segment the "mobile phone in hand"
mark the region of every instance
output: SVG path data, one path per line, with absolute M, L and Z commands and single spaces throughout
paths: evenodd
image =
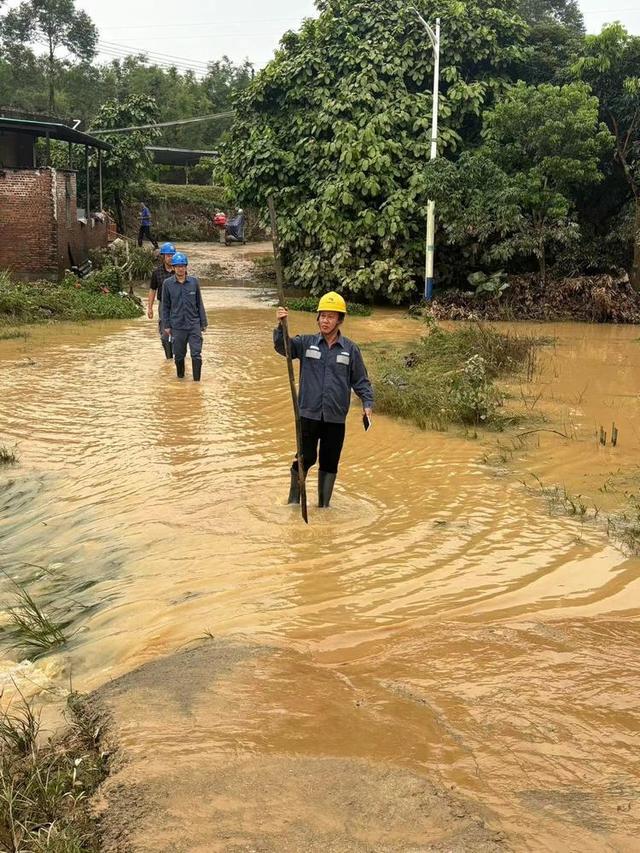
M 369 430 L 371 426 L 371 421 L 367 413 L 363 414 L 363 424 L 365 432 Z

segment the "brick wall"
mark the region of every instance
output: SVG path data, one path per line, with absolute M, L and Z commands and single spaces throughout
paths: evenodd
M 78 222 L 77 213 L 76 172 L 58 170 L 56 174 L 57 230 L 57 250 L 58 266 L 61 274 L 73 264 L 80 264 L 86 260 L 91 250 L 106 247 L 108 242 L 109 219 L 105 216 L 104 223 L 92 218 L 89 223 Z
M 49 169 L 29 170 L 0 169 L 0 269 L 8 269 L 17 278 L 34 280 L 40 278 L 59 279 L 72 262 L 80 264 L 87 258 L 90 250 L 107 246 L 109 222 L 92 220 L 86 224 L 77 221 L 76 173 L 71 171 Z
M 57 237 L 54 216 L 54 198 L 52 190 L 52 169 L 24 170 L 0 169 L 0 269 L 7 269 L 18 278 L 34 279 L 39 277 L 56 278 L 58 274 L 58 266 L 56 249 Z

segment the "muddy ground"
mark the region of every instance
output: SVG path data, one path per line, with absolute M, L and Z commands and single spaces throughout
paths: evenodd
M 238 722 L 255 719 L 264 659 L 269 656 L 283 670 L 299 664 L 291 652 L 255 645 L 216 640 L 150 663 L 102 688 L 90 698 L 108 712 L 119 749 L 116 765 L 102 792 L 104 853 L 170 853 L 200 853 L 254 851 L 265 853 L 301 853 L 305 851 L 376 853 L 435 851 L 491 853 L 510 849 L 502 832 L 492 829 L 489 817 L 448 787 L 436 786 L 427 777 L 390 764 L 333 755 L 304 756 L 286 752 L 274 745 L 258 753 L 246 732 L 229 737 Z M 349 706 L 341 710 L 341 726 L 366 732 L 373 709 L 353 697 L 344 697 Z M 155 734 L 138 743 L 136 733 L 138 726 Z M 323 738 L 324 721 L 318 721 L 318 740 Z M 305 683 L 299 684 L 303 708 Z

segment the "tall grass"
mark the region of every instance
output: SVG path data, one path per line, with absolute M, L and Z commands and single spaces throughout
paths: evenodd
M 12 465 L 18 463 L 18 457 L 15 451 L 10 449 L 4 445 L 0 445 L 0 465 Z
M 15 646 L 19 646 L 26 654 L 38 656 L 64 644 L 67 640 L 63 623 L 45 612 L 25 588 L 14 582 L 16 589 L 16 602 L 7 608 L 9 623 L 8 632 Z
M 70 696 L 68 711 L 71 727 L 63 741 L 41 743 L 40 718 L 23 698 L 17 710 L 8 709 L 0 712 L 0 850 L 10 853 L 95 853 L 99 850 L 99 837 L 96 825 L 89 812 L 88 800 L 106 774 L 107 765 L 98 743 L 99 729 L 95 723 L 95 713 L 89 713 L 76 696 Z
M 504 409 L 504 396 L 496 383 L 497 378 L 520 372 L 533 376 L 534 349 L 540 342 L 533 338 L 503 333 L 476 323 L 449 331 L 431 324 L 422 338 L 405 347 L 387 344 L 370 345 L 365 348 L 376 394 L 376 408 L 380 412 L 410 420 L 421 428 L 446 429 L 449 424 L 484 426 L 500 430 L 518 418 Z

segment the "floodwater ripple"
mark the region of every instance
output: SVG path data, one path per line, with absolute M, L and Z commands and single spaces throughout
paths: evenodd
M 154 324 L 145 321 L 47 329 L 29 343 L 0 342 L 0 437 L 19 446 L 22 465 L 5 475 L 0 505 L 0 557 L 47 602 L 73 600 L 74 635 L 60 662 L 72 661 L 75 685 L 86 690 L 206 635 L 250 635 L 307 656 L 308 669 L 286 673 L 265 670 L 256 687 L 266 711 L 256 710 L 255 730 L 194 728 L 190 749 L 239 736 L 254 748 L 274 749 L 286 742 L 303 752 L 318 750 L 318 727 L 292 735 L 301 683 L 311 716 L 329 700 L 310 678 L 320 667 L 332 685 L 346 685 L 371 706 L 369 746 L 353 741 L 354 754 L 382 756 L 437 771 L 472 794 L 485 782 L 493 809 L 517 826 L 523 810 L 554 813 L 542 829 L 530 824 L 538 839 L 556 839 L 558 814 L 569 814 L 586 849 L 597 831 L 599 803 L 581 814 L 565 791 L 607 772 L 606 802 L 616 803 L 616 784 L 627 793 L 637 781 L 637 761 L 631 766 L 638 682 L 627 674 L 636 637 L 625 618 L 640 602 L 639 565 L 612 547 L 599 530 L 570 517 L 548 516 L 541 501 L 507 478 L 493 475 L 479 460 L 480 446 L 453 434 L 427 433 L 380 416 L 365 436 L 356 407 L 352 413 L 333 506 L 325 512 L 313 507 L 314 475 L 309 478 L 310 526 L 302 525 L 297 508 L 284 505 L 294 441 L 286 372 L 270 341 L 271 311 L 230 289 L 204 290 L 212 325 L 205 339 L 203 382 L 176 381 L 171 363 L 164 363 Z M 351 318 L 349 333 L 360 342 L 384 335 L 391 321 Z M 312 327 L 313 317 L 293 316 L 294 331 Z M 564 628 L 540 627 L 571 619 Z

